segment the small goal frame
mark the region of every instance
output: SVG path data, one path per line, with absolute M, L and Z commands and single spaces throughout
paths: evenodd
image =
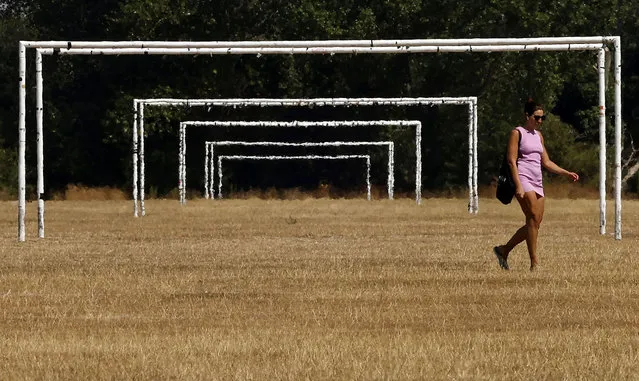
M 182 121 L 179 125 L 179 149 L 178 153 L 179 171 L 178 185 L 180 196 L 180 201 L 184 204 L 186 184 L 186 135 L 187 127 L 272 127 L 297 128 L 322 127 L 330 128 L 343 127 L 415 127 L 415 196 L 417 205 L 421 203 L 422 166 L 421 145 L 422 123 L 418 120 L 350 120 L 346 121 Z M 476 184 L 477 164 L 476 155 L 470 153 L 469 158 L 469 171 L 468 176 L 469 196 L 468 213 L 478 213 L 478 194 Z M 472 146 L 471 140 L 473 125 L 469 120 L 469 146 Z M 145 215 L 143 192 L 142 190 L 141 205 L 142 215 Z M 142 171 L 140 190 L 144 188 L 144 172 Z M 473 110 L 477 108 L 472 105 Z
M 294 155 L 290 156 L 280 155 L 269 155 L 265 156 L 257 155 L 218 155 L 218 172 L 219 176 L 218 193 L 219 199 L 223 198 L 222 188 L 223 184 L 223 169 L 222 164 L 223 160 L 337 160 L 360 159 L 364 159 L 366 164 L 366 174 L 367 196 L 367 200 L 371 201 L 370 169 L 370 155 Z
M 340 141 L 318 142 L 284 142 L 262 141 L 258 142 L 238 141 L 205 141 L 205 155 L 204 168 L 205 199 L 214 199 L 215 179 L 215 155 L 214 151 L 216 146 L 246 146 L 269 147 L 342 147 L 346 146 L 355 147 L 362 147 L 387 146 L 387 192 L 389 201 L 394 198 L 394 142 L 390 141 Z M 184 204 L 186 195 L 184 190 L 180 189 L 181 199 Z M 182 170 L 182 181 L 186 182 L 185 172 Z

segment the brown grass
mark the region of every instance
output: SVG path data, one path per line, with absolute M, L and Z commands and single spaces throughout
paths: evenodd
M 52 199 L 58 201 L 66 200 L 71 201 L 105 200 L 126 200 L 130 196 L 119 189 L 111 187 L 86 187 L 81 185 L 71 184 L 66 187 L 65 192 L 60 192 L 53 195 Z
M 530 274 L 524 246 L 513 251 L 510 272 L 500 271 L 490 247 L 503 241 L 523 222 L 517 205 L 503 206 L 490 199 L 481 199 L 479 215 L 468 215 L 465 199 L 428 199 L 419 207 L 409 199 L 372 201 L 312 199 L 287 201 L 259 200 L 195 200 L 182 207 L 174 200 L 148 200 L 146 217 L 134 219 L 130 201 L 60 201 L 47 203 L 47 239 L 36 240 L 35 203 L 28 204 L 28 242 L 16 243 L 16 202 L 0 202 L 0 372 L 2 379 L 221 379 L 363 379 L 636 379 L 639 375 L 639 263 L 638 255 L 639 201 L 624 202 L 624 240 L 598 235 L 598 203 L 594 200 L 550 200 L 540 235 L 540 270 Z M 613 230 L 613 215 L 608 216 L 609 230 Z
M 350 190 L 340 189 L 326 184 L 322 184 L 314 190 L 304 190 L 298 187 L 278 189 L 271 187 L 264 189 L 253 189 L 245 191 L 237 191 L 225 193 L 224 198 L 239 199 L 251 199 L 256 198 L 264 200 L 303 200 L 316 198 L 349 199 L 364 199 L 368 197 L 365 189 L 357 190 Z M 386 186 L 375 186 L 374 184 L 371 188 L 371 199 L 378 200 L 388 198 L 388 191 Z M 190 198 L 196 198 L 201 197 L 199 192 L 193 192 Z M 400 197 L 404 196 L 401 193 L 397 193 Z

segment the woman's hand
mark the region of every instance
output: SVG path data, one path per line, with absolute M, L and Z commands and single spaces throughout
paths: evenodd
M 516 197 L 520 199 L 524 197 L 524 193 L 525 193 L 522 185 L 521 184 L 517 186 L 516 187 L 515 193 Z
M 579 175 L 576 173 L 572 172 L 568 172 L 567 171 L 566 176 L 574 182 L 575 182 L 579 180 Z

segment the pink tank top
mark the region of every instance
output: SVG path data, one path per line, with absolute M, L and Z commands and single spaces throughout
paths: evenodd
M 521 140 L 519 148 L 519 154 L 517 162 L 519 177 L 525 192 L 534 191 L 540 196 L 544 196 L 542 180 L 542 171 L 541 160 L 543 152 L 543 147 L 539 133 L 536 130 L 530 131 L 520 126 L 516 128 L 521 134 Z

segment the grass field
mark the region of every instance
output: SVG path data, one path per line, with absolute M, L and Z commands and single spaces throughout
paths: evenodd
M 464 199 L 427 199 L 418 207 L 410 199 L 372 201 L 315 199 L 292 201 L 240 200 L 192 200 L 183 208 L 175 200 L 148 200 L 146 218 L 132 218 L 132 201 L 63 201 L 47 203 L 47 239 L 37 240 L 36 204 L 28 204 L 27 243 L 17 243 L 17 202 L 0 202 L 0 379 L 223 379 L 365 379 L 570 379 L 639 379 L 639 201 L 624 201 L 623 241 L 598 234 L 598 200 L 558 200 L 549 198 L 540 234 L 540 269 L 531 274 L 524 244 L 511 253 L 511 272 L 501 271 L 490 249 L 503 242 L 524 222 L 517 205 L 504 206 L 491 199 L 481 199 L 479 215 L 468 215 Z M 608 214 L 608 231 L 614 230 L 614 215 Z

